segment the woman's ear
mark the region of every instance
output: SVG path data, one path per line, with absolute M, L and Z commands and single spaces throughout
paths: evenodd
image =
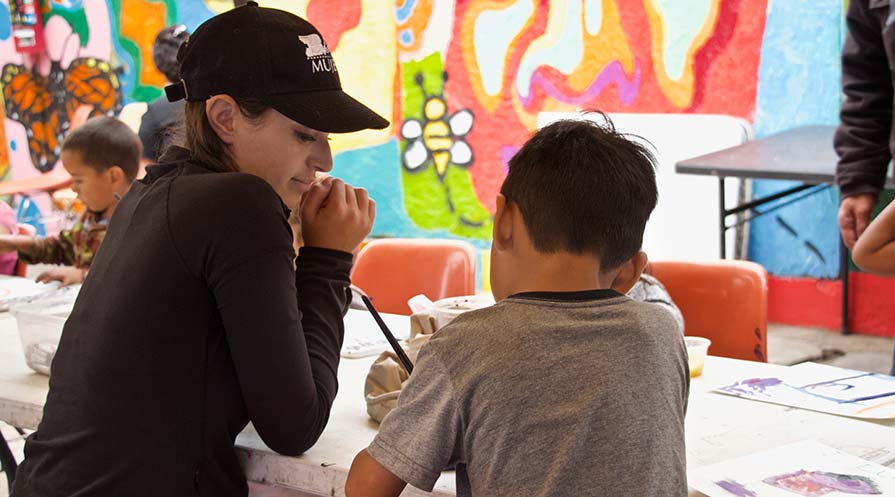
M 237 123 L 237 119 L 241 112 L 237 103 L 230 95 L 216 95 L 205 101 L 205 110 L 208 121 L 212 128 L 223 142 L 228 145 L 233 145 Z
M 627 294 L 630 289 L 636 284 L 648 262 L 648 258 L 645 252 L 639 250 L 634 256 L 622 265 L 612 282 L 611 288 L 622 294 Z

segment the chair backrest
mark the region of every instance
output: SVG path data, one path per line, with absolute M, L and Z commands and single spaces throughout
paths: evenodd
M 406 302 L 415 295 L 424 294 L 432 300 L 475 293 L 476 250 L 469 242 L 454 240 L 415 239 L 378 239 L 366 244 L 358 253 L 351 279 L 352 283 L 368 294 L 379 312 L 409 315 L 410 310 Z
M 763 362 L 767 362 L 767 272 L 763 267 L 753 262 L 730 260 L 721 260 L 701 263 L 679 262 L 654 262 L 650 264 L 651 272 L 665 287 L 683 314 L 686 335 L 708 337 L 712 342 L 709 354 L 718 356 Z

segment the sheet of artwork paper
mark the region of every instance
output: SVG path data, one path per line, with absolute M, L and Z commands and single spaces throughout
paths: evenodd
M 872 462 L 850 455 L 814 441 L 803 441 L 774 449 L 700 468 L 692 472 L 690 486 L 711 497 L 822 497 L 875 496 L 895 497 L 895 471 Z
M 895 419 L 895 377 L 879 374 L 845 369 L 814 363 L 804 363 L 788 368 L 784 376 L 744 378 L 729 385 L 718 388 L 712 391 L 744 398 L 833 414 L 868 419 Z

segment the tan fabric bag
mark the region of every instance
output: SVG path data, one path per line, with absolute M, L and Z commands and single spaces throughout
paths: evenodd
M 364 391 L 368 415 L 375 421 L 380 422 L 395 406 L 403 384 L 410 377 L 401 365 L 394 351 L 389 350 L 380 354 L 371 367 L 366 378 Z M 436 319 L 434 315 L 426 314 L 415 314 L 410 317 L 411 322 L 410 337 L 403 345 L 404 349 L 411 361 L 415 363 L 420 348 L 431 336 L 436 330 Z

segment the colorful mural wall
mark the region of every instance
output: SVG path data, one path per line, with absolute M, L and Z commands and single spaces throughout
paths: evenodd
M 391 119 L 391 128 L 335 137 L 335 174 L 368 188 L 380 206 L 374 236 L 465 237 L 483 248 L 488 247 L 496 193 L 506 171 L 507 161 L 535 129 L 539 112 L 593 108 L 611 112 L 717 113 L 740 117 L 752 122 L 758 137 L 800 124 L 835 123 L 839 102 L 839 53 L 842 35 L 843 0 L 260 0 L 263 6 L 282 8 L 304 16 L 320 28 L 337 61 L 345 89 Z M 44 0 L 48 53 L 40 58 L 24 57 L 14 51 L 6 8 L 0 1 L 0 61 L 4 101 L 4 147 L 0 145 L 0 178 L 23 177 L 51 169 L 58 160 L 58 143 L 75 106 L 86 103 L 97 113 L 116 113 L 126 104 L 157 99 L 165 81 L 151 64 L 151 40 L 162 26 L 181 22 L 192 30 L 210 16 L 233 7 L 231 0 Z M 776 275 L 828 278 L 836 275 L 839 249 L 835 223 L 836 191 L 831 190 L 755 222 L 748 253 Z M 755 193 L 764 194 L 786 186 L 771 182 L 756 182 Z
M 458 236 L 487 246 L 495 197 L 510 157 L 535 129 L 538 112 L 595 107 L 606 111 L 726 113 L 751 119 L 754 114 L 760 51 L 766 5 L 763 1 L 726 0 L 560 1 L 345 0 L 337 3 L 338 15 L 333 15 L 334 1 L 269 1 L 262 4 L 291 10 L 318 25 L 338 61 L 347 90 L 392 119 L 393 126 L 386 131 L 361 133 L 335 141 L 337 173 L 374 191 L 383 208 L 374 233 L 385 236 Z M 96 113 L 117 113 L 123 104 L 157 98 L 165 81 L 151 64 L 151 43 L 155 33 L 165 25 L 182 22 L 191 29 L 211 15 L 232 7 L 228 1 L 124 0 L 51 0 L 45 7 L 48 54 L 35 60 L 15 53 L 8 32 L 0 44 L 8 141 L 14 177 L 52 169 L 58 159 L 58 143 L 77 104 L 93 104 Z

